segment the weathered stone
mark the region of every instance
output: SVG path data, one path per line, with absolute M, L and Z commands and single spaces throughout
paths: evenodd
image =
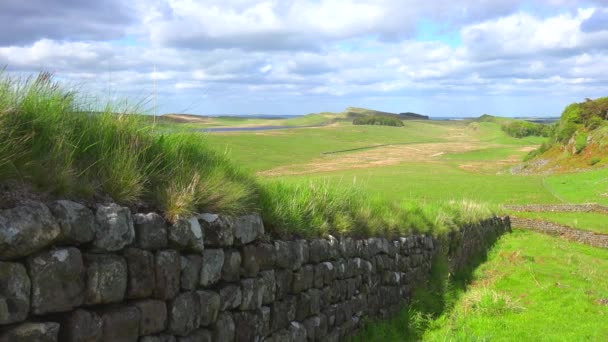
M 349 237 L 346 237 L 339 240 L 339 247 L 340 253 L 343 258 L 350 258 L 356 255 L 356 247 L 355 240 Z
M 328 246 L 329 258 L 332 260 L 337 260 L 340 256 L 340 252 L 339 243 L 338 239 L 333 236 L 329 235 L 328 238 Z
M 203 253 L 202 266 L 200 276 L 200 280 L 199 284 L 205 287 L 209 286 L 217 282 L 221 277 L 221 272 L 223 267 L 224 261 L 224 251 L 221 249 L 205 249 Z
M 307 240 L 302 239 L 296 241 L 297 245 L 297 252 L 295 253 L 299 254 L 299 258 L 302 260 L 302 264 L 307 264 L 310 260 L 310 249 L 309 244 Z
M 217 342 L 224 342 L 222 341 L 230 342 L 235 340 L 235 329 L 236 329 L 233 318 L 231 313 L 227 312 L 223 312 L 219 314 L 219 315 L 217 320 L 213 326 L 213 340 Z
M 242 295 L 240 287 L 236 285 L 230 284 L 226 284 L 219 288 L 220 304 L 220 310 L 223 311 L 227 310 L 234 309 L 240 306 L 242 299 Z
M 324 283 L 325 285 L 329 285 L 333 283 L 336 278 L 337 274 L 336 269 L 333 263 L 329 262 L 324 262 L 320 264 L 321 266 L 322 273 L 324 278 Z
M 103 323 L 103 341 L 126 342 L 137 341 L 139 334 L 140 313 L 138 309 L 132 306 L 117 306 L 106 309 L 101 312 L 101 316 Z
M 103 332 L 102 327 L 103 323 L 101 318 L 97 313 L 80 309 L 78 309 L 68 314 L 61 322 L 61 326 L 59 338 L 60 341 L 73 342 L 79 342 L 83 341 L 94 342 L 102 342 Z
M 147 299 L 134 302 L 133 305 L 140 311 L 139 336 L 159 333 L 165 330 L 167 325 L 167 308 L 166 303 L 160 300 Z
M 192 255 L 182 256 L 181 259 L 181 288 L 186 291 L 195 290 L 200 280 L 200 274 L 202 266 L 202 256 L 193 254 Z
M 240 310 L 254 310 L 261 307 L 263 302 L 263 298 L 265 291 L 265 286 L 263 281 L 255 278 L 249 278 L 241 280 L 241 287 L 242 299 L 240 307 Z
M 307 340 L 307 333 L 306 329 L 303 324 L 295 321 L 290 323 L 289 332 L 290 330 L 290 341 L 297 342 L 306 342 Z
M 308 247 L 306 243 L 299 242 L 304 240 L 297 241 L 288 241 L 288 245 L 291 251 L 292 261 L 291 270 L 299 270 L 302 265 L 305 261 L 305 258 L 308 259 Z
M 291 271 L 283 270 L 275 270 L 275 299 L 280 300 L 284 298 L 291 289 L 292 273 Z
M 165 221 L 158 213 L 150 212 L 152 213 L 144 214 L 140 213 L 134 215 L 134 226 L 136 234 L 136 239 L 138 247 L 149 250 L 156 250 L 166 248 L 168 243 L 167 232 L 167 226 Z
M 307 293 L 310 297 L 310 313 L 314 315 L 320 313 L 321 307 L 321 290 L 317 289 L 311 289 L 307 291 Z
M 264 228 L 261 216 L 258 214 L 252 214 L 236 217 L 234 220 L 233 231 L 234 229 L 234 242 L 239 245 L 244 245 L 254 241 L 260 236 L 264 235 Z
M 336 278 L 339 279 L 344 279 L 347 277 L 346 270 L 346 262 L 344 259 L 340 259 L 335 261 L 334 262 L 334 266 L 336 270 Z
M 271 318 L 271 311 L 270 307 L 269 307 L 264 306 L 257 310 L 256 309 L 256 314 L 258 318 L 258 330 L 257 328 L 258 335 L 263 336 L 268 336 L 271 332 L 270 326 Z
M 25 204 L 12 209 L 0 210 L 0 260 L 9 260 L 27 256 L 37 252 L 50 245 L 59 237 L 61 231 L 59 226 L 47 206 L 41 203 L 32 201 L 29 201 Z
M 204 242 L 206 246 L 219 247 L 232 246 L 234 239 L 234 233 L 233 220 L 227 217 L 214 214 L 202 214 L 198 216 L 199 222 L 203 230 L 204 238 L 205 236 Z
M 176 296 L 180 288 L 181 258 L 178 252 L 171 250 L 163 250 L 161 251 L 157 251 L 155 257 L 155 281 L 154 296 L 159 299 L 166 300 L 170 299 Z
M 273 268 L 275 263 L 274 252 L 274 246 L 266 243 L 261 243 L 259 244 L 253 244 L 244 246 L 242 250 L 242 266 L 245 276 L 252 277 L 256 276 L 260 270 L 268 270 Z
M 194 331 L 189 334 L 188 336 L 184 337 L 179 337 L 177 338 L 177 342 L 212 342 L 213 340 L 213 334 L 210 330 L 204 329 L 201 328 Z
M 196 292 L 191 291 L 179 294 L 176 298 L 168 303 L 168 314 L 169 318 L 168 323 L 168 332 L 174 334 L 174 335 L 185 336 L 200 326 L 200 311 L 201 309 L 200 300 Z
M 264 271 L 260 272 L 260 275 L 259 279 L 264 287 L 263 300 L 262 299 L 263 304 L 271 304 L 275 299 L 276 284 L 275 281 L 275 274 L 274 270 Z
M 135 232 L 132 217 L 129 208 L 120 206 L 116 204 L 108 205 L 97 205 L 96 209 L 95 218 L 97 223 L 96 228 L 97 229 L 93 243 L 94 247 L 100 251 L 106 251 L 110 252 L 122 249 L 133 242 L 135 237 Z
M 38 323 L 33 323 L 27 322 L 8 329 L 0 334 L 0 342 L 30 342 L 34 341 L 39 342 L 57 342 L 60 325 L 57 323 L 52 322 Z
M 238 312 L 233 314 L 233 318 L 236 329 L 235 334 L 235 341 L 240 342 L 247 342 L 254 341 L 257 334 L 258 326 L 258 319 L 254 312 Z
M 311 265 L 307 265 L 297 271 L 292 273 L 291 284 L 291 293 L 297 294 L 312 287 L 314 280 L 314 269 Z
M 138 342 L 177 342 L 176 338 L 172 335 L 160 334 L 162 335 L 150 336 L 146 336 L 140 337 L 140 338 Z
M 144 298 L 152 296 L 155 284 L 154 261 L 154 256 L 151 252 L 135 248 L 128 248 L 124 251 L 123 255 L 126 259 L 128 271 L 127 298 L 133 299 L 140 298 Z
M 224 261 L 221 273 L 222 280 L 230 282 L 235 282 L 239 280 L 240 276 L 241 256 L 239 250 L 225 250 L 224 255 Z
M 0 262 L 0 324 L 6 324 L 18 322 L 25 320 L 28 315 L 30 307 L 30 289 L 31 283 L 25 267 L 21 263 Z
M 288 327 L 289 323 L 295 319 L 297 302 L 296 297 L 292 296 L 288 296 L 284 300 L 275 302 L 272 307 L 271 318 L 271 330 L 275 332 L 281 329 Z
M 302 322 L 303 325 L 306 330 L 307 336 L 308 341 L 314 341 L 318 340 L 316 337 L 316 332 L 318 328 L 320 325 L 320 319 L 318 316 L 314 316 L 307 319 Z
M 170 246 L 179 250 L 196 253 L 201 253 L 204 249 L 203 236 L 203 232 L 197 218 L 193 217 L 187 220 L 185 219 L 179 219 L 174 225 L 169 228 L 168 236 L 169 244 Z
M 280 268 L 287 269 L 293 269 L 295 265 L 294 258 L 294 253 L 292 244 L 285 241 L 278 240 L 274 242 L 275 254 L 275 265 Z
M 200 312 L 200 326 L 208 326 L 213 323 L 217 320 L 218 314 L 220 309 L 221 301 L 219 294 L 211 291 L 197 291 L 197 295 L 199 296 Z
M 61 233 L 58 240 L 64 243 L 80 244 L 92 241 L 95 237 L 96 227 L 95 217 L 90 209 L 78 203 L 66 200 L 59 200 L 52 203 L 49 207 L 57 222 L 61 230 Z
M 317 263 L 329 260 L 329 244 L 327 240 L 321 239 L 315 239 L 310 242 L 309 247 L 309 254 L 310 262 Z
M 84 299 L 85 279 L 85 272 L 82 255 L 77 248 L 69 247 L 40 253 L 27 259 L 27 265 L 31 279 L 32 290 L 31 305 L 33 313 L 38 315 L 53 312 L 59 312 L 68 311 L 82 304 Z
M 277 331 L 270 336 L 266 339 L 265 338 L 265 342 L 281 342 L 290 341 L 291 337 L 291 336 L 290 332 L 286 329 L 282 329 L 278 331 Z
M 297 296 L 297 300 L 296 313 L 295 319 L 299 321 L 302 321 L 306 318 L 311 315 L 311 298 L 309 294 L 305 292 Z
M 84 260 L 86 267 L 86 281 L 85 304 L 92 304 L 113 303 L 122 301 L 125 295 L 127 284 L 127 265 L 124 258 L 116 255 L 102 254 L 84 254 Z

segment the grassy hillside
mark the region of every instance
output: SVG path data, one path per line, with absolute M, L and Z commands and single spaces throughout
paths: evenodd
M 337 187 L 325 182 L 308 182 L 300 184 L 261 181 L 251 173 L 242 170 L 225 157 L 225 148 L 200 133 L 183 133 L 181 129 L 165 130 L 170 123 L 156 122 L 141 115 L 117 114 L 128 113 L 129 109 L 106 105 L 100 110 L 99 105 L 81 102 L 82 95 L 66 90 L 53 80 L 50 74 L 43 73 L 37 77 L 14 79 L 0 74 L 0 154 L 0 184 L 3 190 L 0 207 L 33 195 L 52 198 L 70 198 L 91 201 L 113 200 L 134 207 L 157 208 L 171 221 L 200 212 L 213 212 L 231 215 L 260 210 L 270 232 L 277 234 L 296 234 L 301 237 L 325 234 L 389 235 L 417 231 L 440 233 L 493 214 L 488 207 L 467 201 L 450 201 L 421 204 L 416 202 L 392 201 L 382 198 L 373 198 L 355 186 Z M 314 150 L 307 139 L 295 143 L 302 143 L 306 150 Z
M 476 269 L 468 286 L 459 281 L 458 276 L 442 288 L 431 288 L 414 293 L 414 304 L 392 321 L 376 323 L 367 327 L 359 337 L 360 341 L 591 341 L 604 341 L 608 339 L 608 306 L 602 304 L 608 297 L 608 281 L 604 275 L 608 270 L 608 251 L 578 244 L 528 231 L 515 230 L 512 234 L 503 236 L 492 249 L 486 262 Z
M 600 168 L 608 166 L 608 97 L 592 100 L 588 99 L 584 102 L 571 104 L 565 108 L 558 123 L 557 122 L 547 141 L 537 150 L 532 152 L 526 159 L 530 162 L 526 164 L 527 169 L 533 172 L 541 171 L 546 172 L 559 172 L 593 168 Z

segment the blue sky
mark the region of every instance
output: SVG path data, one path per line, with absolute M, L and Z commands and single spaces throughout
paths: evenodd
M 423 2 L 410 0 L 176 0 L 130 1 L 108 0 L 100 4 L 67 0 L 31 0 L 26 2 L 0 2 L 0 65 L 5 65 L 8 73 L 25 75 L 44 70 L 52 71 L 68 85 L 105 99 L 120 99 L 141 104 L 151 114 L 155 84 L 159 113 L 232 114 L 302 114 L 325 111 L 340 111 L 349 106 L 367 107 L 394 112 L 412 111 L 437 116 L 474 116 L 486 113 L 507 116 L 557 116 L 568 103 L 608 95 L 608 5 L 607 1 L 543 0 L 532 1 L 514 0 L 439 0 Z

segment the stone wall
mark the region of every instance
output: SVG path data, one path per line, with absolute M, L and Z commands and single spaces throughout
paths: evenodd
M 140 341 L 144 342 L 197 341 L 337 341 L 355 333 L 365 318 L 388 317 L 408 302 L 411 292 L 427 280 L 434 256 L 447 249 L 452 269 L 460 267 L 502 233 L 510 228 L 508 219 L 495 218 L 470 227 L 466 227 L 442 240 L 423 235 L 412 235 L 393 240 L 383 238 L 351 239 L 273 240 L 264 234 L 263 224 L 259 215 L 248 215 L 234 218 L 205 214 L 170 225 L 157 213 L 131 213 L 129 209 L 115 204 L 99 205 L 92 209 L 71 201 L 58 201 L 48 204 L 28 202 L 16 208 L 0 210 L 0 341 Z
M 596 247 L 604 248 L 608 248 L 608 235 L 587 231 L 575 229 L 568 226 L 546 221 L 534 219 L 511 217 L 511 221 L 514 227 L 528 229 L 550 235 L 557 236 L 573 241 Z
M 604 213 L 608 214 L 608 206 L 601 205 L 597 204 L 532 204 L 528 205 L 505 205 L 504 207 L 509 210 L 517 211 L 522 212 L 593 212 Z

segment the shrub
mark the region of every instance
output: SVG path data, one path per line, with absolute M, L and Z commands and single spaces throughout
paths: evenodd
M 571 122 L 567 122 L 564 124 L 559 126 L 557 129 L 555 134 L 556 134 L 555 138 L 557 142 L 564 143 L 568 141 L 576 131 L 577 130 L 577 126 L 575 123 Z
M 376 115 L 378 116 L 370 116 L 355 118 L 352 123 L 355 125 L 378 125 L 389 126 L 400 127 L 404 126 L 403 122 L 400 119 L 391 117 Z
M 538 136 L 549 137 L 551 129 L 549 125 L 518 120 L 517 120 L 501 125 L 501 128 L 504 132 L 513 137 L 520 138 L 530 136 Z
M 551 144 L 547 142 L 543 142 L 540 147 L 536 149 L 531 151 L 524 157 L 523 161 L 528 161 L 542 154 L 547 151 L 551 148 Z
M 604 121 L 600 118 L 601 117 L 595 116 L 591 118 L 586 122 L 586 127 L 590 130 L 592 130 L 596 129 L 602 125 Z
M 578 154 L 583 151 L 587 144 L 587 142 L 588 134 L 581 132 L 576 135 L 575 140 L 575 153 Z
M 597 157 L 593 157 L 589 160 L 588 164 L 589 166 L 593 166 L 597 164 L 601 161 L 601 158 L 600 158 L 596 156 Z

